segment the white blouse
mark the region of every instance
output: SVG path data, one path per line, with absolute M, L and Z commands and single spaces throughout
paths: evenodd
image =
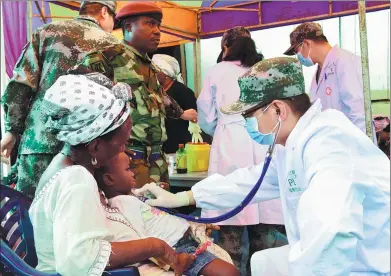
M 102 275 L 108 263 L 111 252 L 110 242 L 119 242 L 140 239 L 139 233 L 130 225 L 117 208 L 106 208 L 101 203 L 97 184 L 90 172 L 81 166 L 75 165 L 66 168 L 55 174 L 36 196 L 30 208 L 29 213 L 34 230 L 34 237 L 38 260 L 37 270 L 49 273 L 58 273 L 64 276 L 84 275 L 93 276 Z M 166 272 L 153 264 L 147 262 L 142 264 L 137 264 L 141 275 L 156 276 L 165 275 L 175 275 L 171 272 Z

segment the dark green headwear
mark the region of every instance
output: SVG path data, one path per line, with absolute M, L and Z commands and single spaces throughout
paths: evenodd
M 266 104 L 274 100 L 287 98 L 303 94 L 305 93 L 304 77 L 302 71 L 302 67 L 298 59 L 287 57 L 279 57 L 264 60 L 259 62 L 249 69 L 238 81 L 240 89 L 240 97 L 238 101 L 221 108 L 221 111 L 226 114 L 235 114 L 244 112 L 255 106 L 261 106 L 263 102 Z

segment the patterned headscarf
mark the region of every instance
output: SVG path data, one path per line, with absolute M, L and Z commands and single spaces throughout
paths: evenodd
M 45 94 L 46 106 L 46 111 L 49 116 L 47 127 L 52 131 L 56 133 L 59 141 L 66 142 L 71 145 L 75 145 L 88 143 L 97 138 L 116 129 L 124 123 L 131 113 L 131 108 L 128 101 L 132 99 L 131 89 L 129 85 L 124 83 L 117 83 L 115 86 L 112 81 L 103 75 L 98 73 L 86 75 L 67 75 L 61 76 Z
M 175 58 L 168 55 L 160 54 L 155 54 L 152 59 L 152 61 L 164 74 L 177 81 L 181 83 L 184 83 L 183 78 L 180 71 L 180 67 L 178 62 Z

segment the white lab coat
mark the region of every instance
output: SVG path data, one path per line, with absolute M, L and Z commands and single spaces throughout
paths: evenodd
M 320 99 L 324 110 L 331 108 L 343 112 L 349 119 L 349 120 L 366 134 L 366 129 L 364 105 L 364 98 L 362 74 L 361 58 L 358 56 L 335 45 L 328 54 L 324 62 L 319 78 L 318 83 L 316 80 L 316 72 L 312 81 L 310 91 L 311 100 Z M 373 142 L 377 145 L 375 129 L 373 124 Z
M 390 162 L 386 155 L 378 149 L 366 135 L 356 127 L 340 112 L 332 109 L 322 112 L 320 101 L 316 101 L 310 109 L 299 121 L 289 136 L 284 149 L 278 145 L 262 185 L 252 201 L 257 202 L 280 197 L 283 210 L 286 229 L 290 248 L 289 257 L 289 275 L 295 276 L 312 275 L 383 275 L 390 272 Z M 239 204 L 258 180 L 264 164 L 257 166 L 239 169 L 226 177 L 216 174 L 196 184 L 192 189 L 197 206 L 204 208 L 215 209 L 233 207 Z M 288 261 L 281 256 L 276 260 L 276 265 L 285 265 Z
M 197 101 L 198 121 L 202 130 L 208 134 L 213 136 L 213 142 L 211 148 L 209 167 L 208 174 L 211 175 L 215 173 L 226 175 L 238 169 L 251 165 L 258 164 L 264 160 L 267 148 L 256 143 L 249 136 L 245 128 L 245 119 L 240 115 L 228 115 L 222 114 L 219 110 L 221 107 L 235 101 L 239 98 L 240 91 L 237 80 L 241 76 L 248 70 L 248 68 L 240 66 L 240 62 L 236 61 L 230 62 L 222 62 L 216 65 L 209 70 L 206 76 L 203 84 L 203 88 Z M 249 205 L 238 215 L 230 219 L 220 223 L 220 225 L 253 225 L 261 223 L 270 224 L 283 224 L 283 219 L 280 200 L 277 199 L 266 202 Z M 214 217 L 228 212 L 228 210 L 202 210 L 201 217 Z

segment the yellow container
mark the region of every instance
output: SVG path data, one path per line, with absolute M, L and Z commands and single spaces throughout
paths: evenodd
M 210 149 L 210 145 L 206 143 L 187 143 L 185 147 L 187 154 L 187 168 L 188 172 L 199 172 L 208 171 L 209 161 Z

